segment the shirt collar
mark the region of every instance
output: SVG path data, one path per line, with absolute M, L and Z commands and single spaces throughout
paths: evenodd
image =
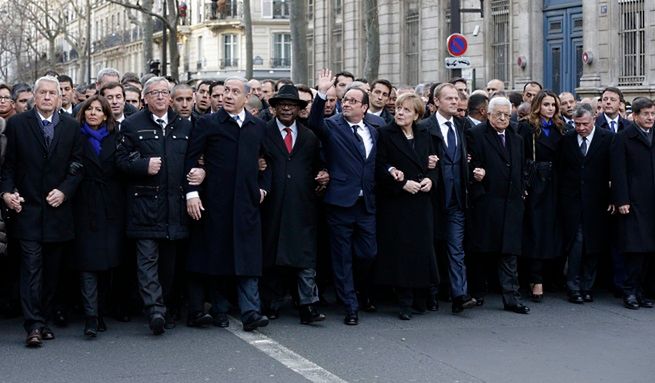
M 53 120 L 54 113 L 49 117 L 48 118 L 44 117 L 41 113 L 37 111 L 37 114 L 40 120 L 43 121 L 47 121 L 51 123 Z
M 587 142 L 589 145 L 592 140 L 595 132 L 595 127 L 596 126 L 592 127 L 592 131 L 590 133 L 586 138 L 587 138 Z M 578 134 L 577 136 L 579 144 L 580 143 L 582 142 L 582 137 Z
M 120 117 L 116 119 L 116 122 L 120 123 L 124 121 L 125 119 L 125 115 L 123 114 L 122 113 Z
M 613 121 L 617 124 L 616 125 L 618 129 L 619 116 L 621 115 L 617 114 L 617 116 L 613 119 L 611 119 L 607 114 L 603 113 L 606 120 L 609 126 L 611 126 L 611 122 Z
M 159 122 L 157 122 L 158 119 L 164 121 L 164 125 L 168 125 L 168 117 L 167 113 L 160 117 L 159 117 L 154 114 L 152 114 L 152 118 L 159 126 Z
M 246 116 L 245 108 L 244 108 L 237 114 L 232 114 L 228 112 L 229 116 L 232 118 L 234 118 L 234 116 L 238 116 L 242 124 L 245 120 Z
M 296 134 L 297 132 L 297 128 L 295 119 L 291 126 L 288 126 L 288 127 L 283 124 L 276 118 L 275 119 L 277 126 L 281 133 L 284 132 L 284 129 L 289 128 L 290 128 L 293 134 Z
M 450 118 L 451 119 L 447 119 L 443 116 L 437 111 L 435 114 L 436 117 L 439 124 L 440 125 L 446 124 L 444 123 L 446 122 L 450 122 L 452 126 L 454 126 L 453 119 L 452 115 Z

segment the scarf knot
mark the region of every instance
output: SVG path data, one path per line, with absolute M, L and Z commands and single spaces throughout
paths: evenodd
M 103 139 L 109 135 L 109 132 L 105 124 L 101 125 L 97 130 L 95 130 L 89 126 L 85 121 L 81 128 L 81 133 L 86 136 L 88 141 L 91 145 L 95 153 L 95 154 L 99 156 L 101 149 L 101 144 Z

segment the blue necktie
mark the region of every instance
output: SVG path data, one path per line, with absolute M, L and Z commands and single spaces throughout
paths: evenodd
M 447 151 L 450 158 L 453 159 L 455 158 L 456 148 L 456 139 L 454 129 L 451 122 L 450 121 L 446 121 L 445 123 L 448 127 L 447 140 Z
M 54 134 L 54 126 L 51 121 L 46 120 L 42 120 L 43 131 L 44 137 L 46 144 L 46 146 L 49 146 L 53 138 Z
M 354 136 L 357 141 L 358 148 L 365 158 L 366 158 L 366 150 L 362 138 L 358 133 L 358 129 L 361 126 L 357 125 L 352 125 L 351 127 L 353 131 Z
M 610 126 L 611 124 L 611 130 L 614 134 L 615 133 L 617 132 L 616 127 L 616 123 L 615 121 L 611 121 Z
M 586 156 L 588 148 L 587 139 L 587 137 L 583 137 L 582 140 L 582 142 L 580 146 L 580 149 L 583 156 Z

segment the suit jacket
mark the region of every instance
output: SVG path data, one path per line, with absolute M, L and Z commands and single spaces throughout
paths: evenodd
M 316 191 L 317 184 L 315 178 L 318 172 L 324 167 L 320 157 L 320 142 L 314 133 L 296 120 L 297 136 L 291 152 L 288 153 L 275 118 L 266 124 L 266 134 L 264 142 L 265 157 L 272 174 L 272 181 L 270 191 L 262 205 L 262 226 L 264 250 L 264 266 L 269 267 L 274 265 L 287 266 L 298 268 L 315 268 L 317 252 L 318 198 Z
M 617 207 L 627 204 L 631 205 L 629 214 L 618 216 L 618 244 L 620 252 L 655 252 L 655 188 L 655 145 L 649 144 L 644 134 L 633 124 L 615 134 L 611 149 L 611 172 L 613 201 Z
M 595 123 L 595 127 L 597 128 L 601 128 L 609 130 L 609 124 L 608 124 L 604 113 L 600 113 L 597 117 Z M 624 118 L 619 115 L 618 120 L 617 132 L 621 131 L 628 127 L 633 124 L 632 123 L 632 122 Z
M 323 112 L 325 101 L 320 97 L 315 97 L 309 117 L 309 126 L 320 139 L 322 143 L 330 179 L 324 198 L 325 203 L 342 207 L 349 207 L 354 206 L 362 190 L 365 206 L 369 213 L 375 213 L 375 162 L 377 147 L 377 125 L 368 118 L 363 119 L 372 139 L 373 146 L 367 158 L 360 150 L 357 141 L 349 124 L 341 113 L 324 120 Z
M 584 248 L 587 254 L 602 253 L 609 244 L 608 240 L 612 235 L 607 231 L 611 226 L 607 209 L 610 203 L 610 146 L 612 139 L 612 135 L 608 130 L 600 129 L 595 129 L 593 139 L 588 147 L 586 156 L 582 155 L 578 142 L 578 134 L 574 131 L 569 132 L 561 139 L 559 148 L 558 161 L 556 169 L 558 177 L 558 207 L 561 227 L 565 249 L 569 249 L 575 239 L 579 225 L 582 225 Z
M 73 223 L 72 198 L 82 178 L 81 151 L 81 143 L 79 123 L 65 114 L 59 114 L 59 121 L 54 127 L 54 135 L 49 147 L 46 144 L 40 119 L 35 109 L 14 116 L 8 121 L 6 129 L 7 147 L 0 185 L 0 193 L 18 191 L 25 200 L 20 213 L 11 212 L 9 218 L 12 222 L 9 226 L 11 234 L 18 239 L 46 242 L 58 242 L 70 240 L 74 237 Z M 58 189 L 66 196 L 65 200 L 59 207 L 52 207 L 46 201 L 47 194 L 54 189 Z
M 191 226 L 191 249 L 188 259 L 188 270 L 197 273 L 216 275 L 260 276 L 262 271 L 262 240 L 260 206 L 260 189 L 270 191 L 270 168 L 263 173 L 259 171 L 258 161 L 263 152 L 263 144 L 265 137 L 265 123 L 246 111 L 246 116 L 241 126 L 223 109 L 199 119 L 193 129 L 186 157 L 186 175 L 191 168 L 196 167 L 201 154 L 204 159 L 206 174 L 202 187 L 194 186 L 184 183 L 187 192 L 198 191 L 205 210 L 200 221 Z
M 470 165 L 471 169 L 478 167 L 485 169 L 486 174 L 481 182 L 471 180 L 470 191 L 470 214 L 468 222 L 468 236 L 469 249 L 474 252 L 520 255 L 522 247 L 522 233 L 524 206 L 523 200 L 524 190 L 523 183 L 524 151 L 522 138 L 508 127 L 505 131 L 506 143 L 506 150 L 501 146 L 495 130 L 490 126 L 488 121 L 467 131 L 469 149 L 472 159 Z

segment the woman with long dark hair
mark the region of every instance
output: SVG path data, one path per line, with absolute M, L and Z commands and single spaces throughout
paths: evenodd
M 109 278 L 109 271 L 120 264 L 124 234 L 124 189 L 114 160 L 117 143 L 116 123 L 113 117 L 110 105 L 104 97 L 95 95 L 86 100 L 80 110 L 79 115 L 83 152 L 82 160 L 84 177 L 74 198 L 75 238 L 75 248 L 73 266 L 81 272 L 81 289 L 86 319 L 84 333 L 87 337 L 95 337 L 99 331 L 106 331 L 102 313 L 105 293 Z
M 528 184 L 524 220 L 524 236 L 522 253 L 527 259 L 528 275 L 530 286 L 531 300 L 539 303 L 543 297 L 543 285 L 544 275 L 550 260 L 557 258 L 561 255 L 561 247 L 560 232 L 557 220 L 557 182 L 554 171 L 559 142 L 564 132 L 564 123 L 561 118 L 558 96 L 550 90 L 542 90 L 532 100 L 530 113 L 527 120 L 520 123 L 518 130 L 524 141 Z

